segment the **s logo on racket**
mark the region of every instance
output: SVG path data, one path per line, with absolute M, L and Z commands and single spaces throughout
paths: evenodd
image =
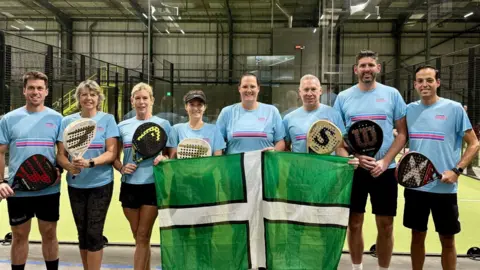
M 194 138 L 188 138 L 190 139 L 185 139 L 180 142 L 177 147 L 177 158 L 179 159 L 194 158 L 203 157 L 207 157 L 212 155 L 212 152 L 210 144 L 206 141 L 202 139 Z
M 347 135 L 346 141 L 352 151 L 358 154 L 367 156 L 374 157 L 380 148 L 383 142 L 383 132 L 380 126 L 376 123 L 370 120 L 362 120 L 352 124 L 349 129 Z
M 161 126 L 155 123 L 151 122 L 147 122 L 140 125 L 135 131 L 132 140 L 132 149 L 133 161 L 137 164 L 142 161 L 149 158 L 153 157 L 159 154 L 163 149 L 166 146 L 167 138 L 166 132 L 164 130 Z
M 438 172 L 431 161 L 427 157 L 420 153 L 412 151 L 404 154 L 398 163 L 396 168 L 395 175 L 399 184 L 405 187 L 410 188 L 415 188 L 423 186 L 434 181 L 442 178 L 442 174 Z
M 342 134 L 339 128 L 329 121 L 325 120 L 318 120 L 310 126 L 307 136 L 307 152 L 314 152 L 318 154 L 329 154 L 333 152 L 338 146 L 342 141 Z
M 38 154 L 31 156 L 22 163 L 18 169 L 14 177 L 14 180 L 12 184 L 12 189 L 22 191 L 36 191 L 44 189 L 54 184 L 57 178 L 57 173 L 56 169 L 50 161 L 45 156 Z

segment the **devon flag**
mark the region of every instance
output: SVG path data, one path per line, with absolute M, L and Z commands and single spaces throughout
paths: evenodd
M 162 270 L 179 269 L 183 270 L 194 269 L 242 270 L 249 269 L 319 269 L 324 270 L 337 269 L 345 239 L 348 221 L 350 197 L 353 173 L 353 167 L 347 164 L 347 158 L 333 156 L 280 152 L 257 152 L 193 159 L 171 160 L 161 163 L 154 168 L 157 194 L 161 245 Z

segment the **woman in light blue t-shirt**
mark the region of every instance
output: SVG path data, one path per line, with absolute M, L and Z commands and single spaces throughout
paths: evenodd
M 238 89 L 241 98 L 241 102 L 223 108 L 218 117 L 216 124 L 227 143 L 227 147 L 226 154 L 232 154 L 260 150 L 273 150 L 284 151 L 285 147 L 285 140 L 284 142 L 285 132 L 280 113 L 276 107 L 272 105 L 258 102 L 258 96 L 260 89 L 258 78 L 254 74 L 248 73 L 241 77 Z

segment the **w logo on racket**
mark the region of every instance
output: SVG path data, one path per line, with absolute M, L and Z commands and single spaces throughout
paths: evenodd
M 370 120 L 361 120 L 356 122 L 351 125 L 348 131 L 348 138 L 347 143 L 353 152 L 363 155 L 365 155 L 373 157 L 378 151 L 380 149 L 383 142 L 383 132 L 380 126 L 376 123 Z
M 374 127 L 368 126 L 370 127 L 359 128 L 361 129 L 353 130 L 352 132 L 355 137 L 355 140 L 358 146 L 362 148 L 371 147 L 375 145 L 377 141 L 377 138 L 376 133 Z

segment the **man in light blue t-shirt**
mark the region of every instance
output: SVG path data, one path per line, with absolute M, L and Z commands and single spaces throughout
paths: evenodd
M 48 93 L 48 78 L 44 73 L 34 71 L 26 73 L 23 77 L 24 86 L 23 91 L 26 101 L 26 106 L 13 110 L 1 118 L 0 126 L 0 199 L 7 198 L 9 219 L 13 236 L 11 256 L 12 270 L 24 269 L 28 254 L 28 242 L 32 218 L 37 217 L 39 230 L 42 237 L 42 248 L 47 270 L 58 269 L 58 242 L 56 233 L 57 223 L 59 219 L 60 185 L 58 184 L 36 192 L 24 192 L 18 191 L 14 193 L 10 187 L 16 172 L 24 160 L 35 154 L 44 155 L 55 165 L 55 151 L 56 139 L 59 133 L 62 117 L 58 112 L 44 106 L 44 101 Z M 9 182 L 3 179 L 5 167 L 5 152 L 9 149 Z
M 394 174 L 395 168 L 395 157 L 405 145 L 406 139 L 406 123 L 405 119 L 406 105 L 397 89 L 376 82 L 376 77 L 381 69 L 376 52 L 368 50 L 362 50 L 357 56 L 354 71 L 358 78 L 358 84 L 346 90 L 339 93 L 333 107 L 338 110 L 346 124 L 347 129 L 355 122 L 361 120 L 371 120 L 376 122 L 381 128 L 383 132 L 383 144 L 375 157 L 359 155 L 360 167 L 354 173 L 351 197 L 351 210 L 349 222 L 348 237 L 353 270 L 363 269 L 362 263 L 363 247 L 362 229 L 366 203 L 370 193 L 373 214 L 375 214 L 378 234 L 377 243 L 378 264 L 380 270 L 388 269 L 393 251 L 393 219 L 396 214 L 398 187 Z M 394 138 L 393 133 L 394 127 L 399 134 Z
M 422 153 L 432 161 L 436 169 L 442 173 L 442 179 L 416 189 L 405 189 L 404 194 L 405 199 L 404 226 L 412 230 L 411 258 L 413 270 L 423 269 L 425 253 L 425 247 L 424 243 L 427 232 L 429 215 L 431 210 L 434 223 L 442 244 L 442 265 L 444 269 L 455 269 L 456 263 L 455 234 L 460 233 L 460 223 L 458 219 L 459 215 L 457 201 L 457 185 L 458 177 L 472 160 L 479 148 L 479 143 L 466 112 L 460 103 L 437 96 L 437 88 L 441 85 L 437 70 L 431 66 L 421 66 L 416 69 L 414 85 L 422 100 L 408 104 L 406 116 L 410 141 L 409 144 L 410 150 Z M 461 157 L 461 150 L 463 139 L 468 144 L 465 152 Z
M 329 106 L 324 104 L 320 104 L 320 97 L 322 94 L 322 90 L 319 79 L 313 75 L 307 74 L 301 78 L 298 92 L 303 104 L 303 106 L 296 109 L 285 116 L 283 120 L 286 136 L 285 138 L 287 149 L 291 149 L 292 152 L 296 152 L 307 153 L 306 139 L 309 128 L 315 122 L 319 120 L 328 120 L 339 128 L 344 135 L 345 133 L 345 127 L 342 119 L 338 111 Z M 336 154 L 342 156 L 348 156 L 348 153 L 342 144 L 336 151 Z

